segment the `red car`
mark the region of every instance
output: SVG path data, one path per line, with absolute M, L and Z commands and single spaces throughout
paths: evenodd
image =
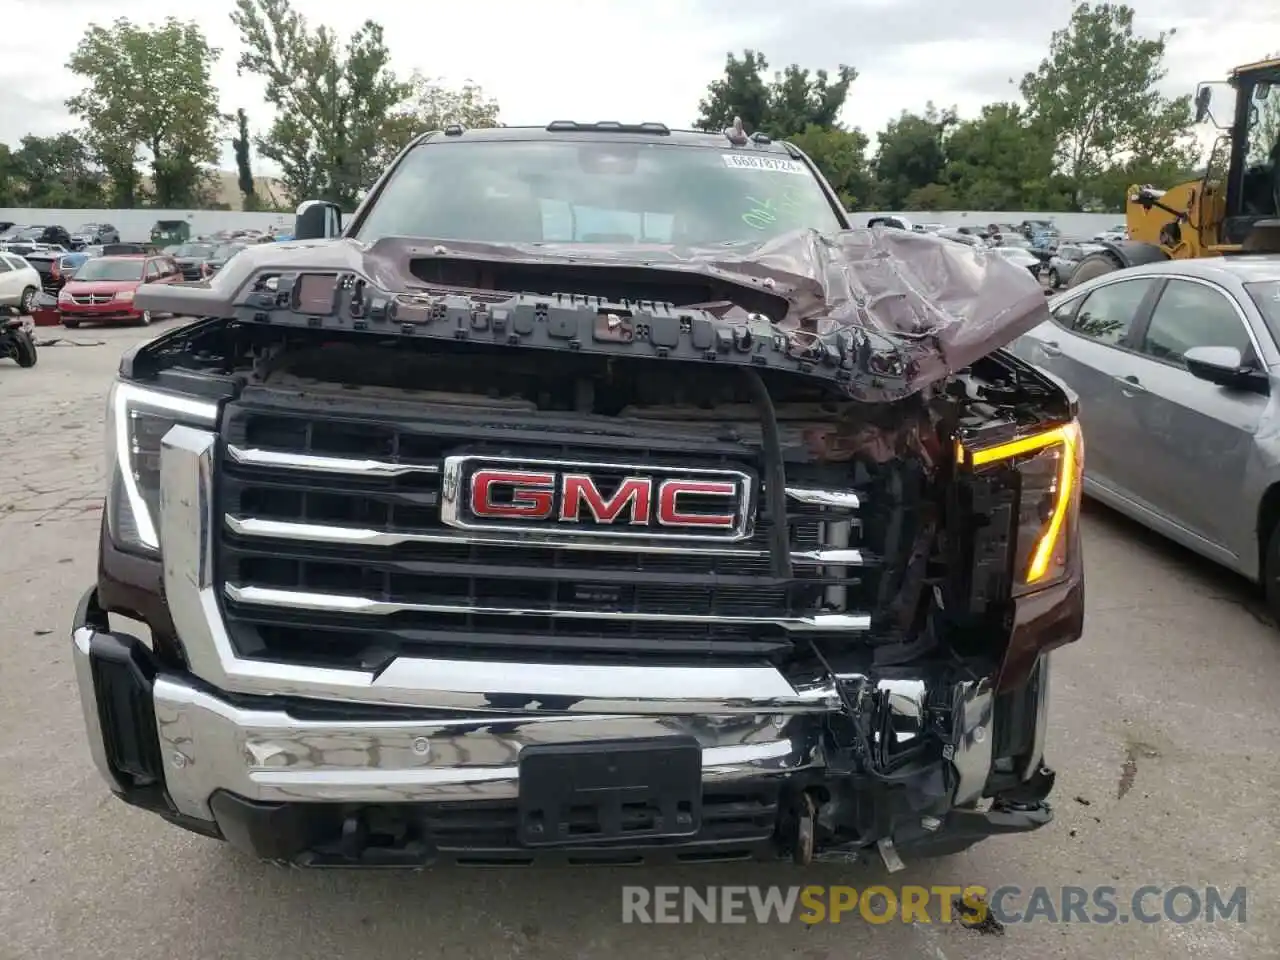
M 135 291 L 144 283 L 162 283 L 179 282 L 183 279 L 180 269 L 172 258 L 164 256 L 120 255 L 94 258 L 85 262 L 59 292 L 58 303 L 63 327 L 74 328 L 85 322 L 129 322 L 148 325 L 152 318 L 150 311 L 137 309 L 134 305 Z

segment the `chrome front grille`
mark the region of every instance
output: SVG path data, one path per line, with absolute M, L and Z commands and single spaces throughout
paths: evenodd
M 114 298 L 114 294 L 91 294 L 89 295 L 76 295 L 72 297 L 73 302 L 82 305 L 99 305 L 111 302 Z
M 778 579 L 770 563 L 769 540 L 775 520 L 762 505 L 749 539 L 736 543 L 690 543 L 663 537 L 619 539 L 454 528 L 441 520 L 442 467 L 446 457 L 462 453 L 715 469 L 729 467 L 757 472 L 757 452 L 742 443 L 675 435 L 665 428 L 572 421 L 562 424 L 492 413 L 464 418 L 456 411 L 371 409 L 363 403 L 315 412 L 242 402 L 229 406 L 223 423 L 218 476 L 218 578 L 228 632 L 241 657 L 373 669 L 395 655 L 436 655 L 606 662 L 759 658 L 784 653 L 806 636 L 870 629 L 872 621 L 860 603 L 877 562 L 860 548 L 860 502 L 855 491 L 798 475 L 788 481 L 787 500 L 792 579 Z M 808 471 L 847 476 L 847 466 Z

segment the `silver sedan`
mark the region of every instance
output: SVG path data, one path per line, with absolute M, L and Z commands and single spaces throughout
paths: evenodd
M 1280 615 L 1280 351 L 1280 258 L 1258 255 L 1167 262 L 1108 273 L 1050 300 L 1052 319 L 1015 341 L 1014 352 L 1064 381 L 1079 395 L 1086 448 L 1085 492 L 1158 532 L 1264 585 L 1271 610 Z

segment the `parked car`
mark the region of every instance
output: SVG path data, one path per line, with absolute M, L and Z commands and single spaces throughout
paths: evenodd
M 181 273 L 172 257 L 123 255 L 97 258 L 82 264 L 75 277 L 64 286 L 57 297 L 63 326 L 73 329 L 85 322 L 129 322 L 149 325 L 153 317 L 149 310 L 136 308 L 134 301 L 136 292 L 144 284 L 181 281 Z
M 106 223 L 86 223 L 76 228 L 71 234 L 71 241 L 75 250 L 87 246 L 120 242 L 120 233 L 113 225 Z
M 210 275 L 208 264 L 220 246 L 217 242 L 203 241 L 183 243 L 175 248 L 171 255 L 178 265 L 185 281 L 194 281 L 202 279 Z
M 1055 254 L 1048 262 L 1047 276 L 1050 287 L 1055 290 L 1060 288 L 1068 283 L 1077 265 L 1086 255 L 1097 250 L 1101 249 L 1099 245 L 1091 243 L 1069 243 L 1060 245 Z
M 69 252 L 59 247 L 38 249 L 26 255 L 27 262 L 39 273 L 41 280 L 41 290 L 56 295 L 65 281 L 65 275 L 68 270 L 73 270 L 88 258 L 83 252 Z
M 233 257 L 251 245 L 245 242 L 231 242 L 218 245 L 211 255 L 205 262 L 207 275 L 211 275 L 217 272 Z
M 23 314 L 29 314 L 36 294 L 41 288 L 41 278 L 36 269 L 21 256 L 11 253 L 0 253 L 0 307 L 11 308 Z
M 936 232 L 936 236 L 968 246 L 985 246 L 984 241 L 976 235 L 971 233 L 967 233 L 962 230 L 943 229 Z
M 884 227 L 912 231 L 913 227 L 912 221 L 904 217 L 892 215 L 885 215 L 871 218 L 867 222 L 867 227 Z
M 1050 300 L 1052 318 L 1017 340 L 1014 352 L 1060 378 L 1080 396 L 1082 425 L 1088 441 L 1085 492 L 1150 528 L 1262 584 L 1272 612 L 1280 616 L 1280 412 L 1274 399 L 1280 396 L 1280 259 L 1259 254 L 1206 259 L 1170 261 L 1106 273 Z
M 999 255 L 1012 262 L 1029 270 L 1033 276 L 1038 277 L 1042 267 L 1042 261 L 1024 246 L 1010 245 L 1002 245 L 990 248 L 992 253 Z
M 1093 241 L 1100 243 L 1118 242 L 1128 239 L 1128 232 L 1127 227 L 1124 223 L 1114 225 L 1107 230 L 1094 235 Z
M 30 225 L 28 226 L 13 226 L 0 237 L 0 242 L 14 242 L 18 243 L 27 242 L 41 244 L 57 245 L 71 251 L 73 245 L 69 232 L 63 227 L 55 225 Z

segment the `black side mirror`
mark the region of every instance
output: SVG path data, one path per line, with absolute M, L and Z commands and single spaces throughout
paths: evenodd
M 297 208 L 295 220 L 294 238 L 299 240 L 320 239 L 330 239 L 340 236 L 342 229 L 342 215 L 339 206 L 331 202 L 319 200 L 311 200 L 303 203 Z
M 1188 370 L 1193 376 L 1228 389 L 1263 394 L 1269 394 L 1269 380 L 1265 372 L 1256 368 L 1245 366 L 1241 352 L 1236 347 L 1214 346 L 1203 346 L 1190 349 L 1183 356 Z
M 1197 124 L 1202 123 L 1209 115 L 1212 96 L 1212 88 L 1207 85 L 1201 85 L 1197 90 L 1195 96 L 1195 115 L 1194 122 Z

